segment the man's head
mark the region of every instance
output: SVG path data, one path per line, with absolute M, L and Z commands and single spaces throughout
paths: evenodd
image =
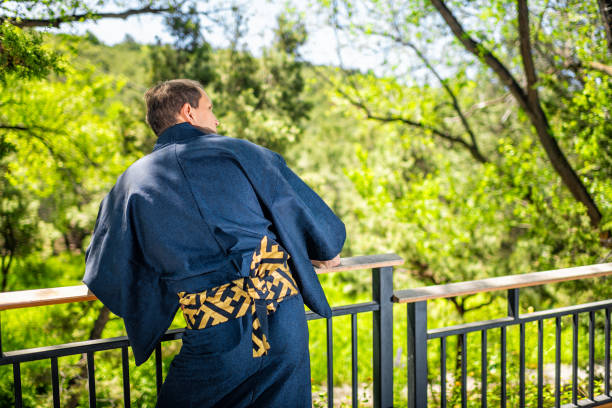
M 163 82 L 149 89 L 145 94 L 145 99 L 147 107 L 147 121 L 157 135 L 161 134 L 165 129 L 178 123 L 187 122 L 193 125 L 215 132 L 219 123 L 212 111 L 212 102 L 199 82 L 187 79 L 178 79 Z

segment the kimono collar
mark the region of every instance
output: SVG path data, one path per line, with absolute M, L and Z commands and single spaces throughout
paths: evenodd
M 197 136 L 205 135 L 215 133 L 211 130 L 206 128 L 197 127 L 192 125 L 187 122 L 182 122 L 169 127 L 160 134 L 154 147 L 153 152 L 169 144 L 174 143 Z

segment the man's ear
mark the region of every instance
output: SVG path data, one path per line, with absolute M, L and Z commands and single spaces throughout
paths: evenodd
M 185 103 L 181 108 L 178 116 L 181 121 L 185 121 L 188 122 L 193 125 L 194 118 L 193 115 L 193 109 L 189 103 Z

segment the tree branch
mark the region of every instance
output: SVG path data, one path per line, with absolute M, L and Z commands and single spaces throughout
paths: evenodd
M 53 134 L 54 133 L 60 133 L 53 129 L 34 125 L 35 126 L 12 125 L 0 124 L 0 130 L 13 130 L 27 132 L 32 137 L 40 142 L 49 153 L 49 154 L 54 161 L 66 162 L 68 161 L 65 155 L 60 152 L 57 152 L 51 142 L 46 138 L 40 134 L 37 134 L 34 130 Z M 73 170 L 66 166 L 63 170 L 67 178 L 72 181 L 72 186 L 76 194 L 79 194 L 76 190 L 78 183 L 75 181 L 78 179 Z M 87 155 L 85 155 L 86 160 L 91 161 Z M 81 150 L 79 146 L 75 146 L 80 150 Z
M 349 103 L 363 111 L 366 115 L 367 119 L 377 120 L 383 122 L 400 122 L 404 124 L 422 129 L 430 132 L 454 144 L 458 144 L 467 149 L 474 158 L 481 163 L 487 163 L 490 161 L 481 154 L 477 147 L 470 144 L 461 138 L 452 135 L 439 129 L 433 127 L 422 122 L 395 115 L 385 115 L 387 116 L 373 114 L 367 105 L 362 100 L 358 100 L 348 94 L 333 83 L 327 76 L 322 74 L 314 66 L 312 68 L 315 74 L 325 81 L 331 84 Z
M 507 92 L 502 95 L 489 100 L 478 102 L 474 104 L 465 110 L 464 115 L 468 117 L 478 110 L 503 102 L 507 99 L 509 95 Z
M 463 311 L 467 312 L 465 313 L 477 310 L 487 306 L 491 304 L 495 301 L 496 297 L 495 296 L 491 296 L 489 300 L 487 301 L 472 307 L 468 308 L 467 308 Z
M 612 66 L 608 65 L 606 65 L 597 61 L 590 61 L 589 63 L 588 61 L 588 66 L 603 73 L 608 74 L 606 75 L 612 76 Z
M 23 131 L 27 131 L 32 130 L 28 127 L 17 125 L 10 125 L 0 124 L 0 129 L 13 130 Z
M 477 147 L 470 144 L 461 138 L 449 134 L 424 123 L 399 116 L 394 115 L 382 116 L 373 114 L 364 106 L 355 101 L 350 101 L 353 105 L 362 109 L 366 114 L 367 118 L 383 122 L 400 122 L 407 125 L 419 128 L 432 133 L 443 139 L 448 141 L 454 144 L 458 144 L 466 148 L 477 161 L 481 163 L 487 163 L 490 161 L 481 154 Z
M 430 0 L 445 21 L 455 36 L 463 45 L 466 49 L 478 58 L 486 63 L 497 75 L 500 79 L 509 89 L 521 107 L 527 111 L 529 107 L 527 103 L 527 96 L 517 81 L 506 67 L 487 49 L 480 43 L 476 42 L 464 29 L 442 0 Z
M 479 150 L 475 135 L 472 130 L 461 108 L 460 108 L 458 100 L 454 92 L 451 90 L 447 80 L 443 79 L 427 58 L 412 42 L 408 41 L 399 36 L 399 30 L 394 20 L 394 27 L 398 34 L 398 35 L 393 35 L 386 33 L 374 32 L 374 34 L 391 39 L 398 44 L 405 46 L 413 50 L 420 59 L 433 74 L 440 83 L 451 99 L 451 104 L 453 108 L 457 113 L 464 128 L 470 137 L 471 143 L 471 149 L 479 153 L 476 155 L 483 159 L 483 156 Z
M 66 160 L 66 157 L 62 155 L 56 153 L 50 143 L 43 137 L 33 132 L 35 130 L 45 132 L 47 133 L 64 134 L 55 129 L 34 125 L 33 126 L 13 125 L 0 124 L 0 130 L 11 130 L 29 132 L 30 135 L 37 139 L 48 149 L 49 153 L 54 156 L 58 156 L 62 160 Z M 78 150 L 88 163 L 95 167 L 99 167 L 99 164 L 93 161 L 85 149 L 77 143 L 73 143 L 73 146 Z
M 528 101 L 533 107 L 540 104 L 536 86 L 537 78 L 531 51 L 528 9 L 527 4 L 527 0 L 517 0 L 518 30 L 519 34 L 520 50 L 527 83 L 527 95 Z
M 463 44 L 466 49 L 488 65 L 508 88 L 528 116 L 537 133 L 539 140 L 556 172 L 560 175 L 563 182 L 570 191 L 576 200 L 585 206 L 592 225 L 596 229 L 602 218 L 601 213 L 584 185 L 559 147 L 550 127 L 545 113 L 539 103 L 530 103 L 532 97 L 528 96 L 505 66 L 485 47 L 471 38 L 442 0 L 430 0 L 459 41 Z M 516 0 L 522 2 L 527 0 Z M 527 7 L 525 2 L 524 7 Z
M 0 129 L 5 130 L 12 130 L 28 132 L 31 136 L 40 141 L 43 146 L 47 149 L 51 156 L 55 158 L 59 158 L 60 160 L 64 161 L 67 159 L 62 154 L 56 153 L 51 143 L 43 137 L 33 132 L 33 130 L 40 130 L 48 132 L 52 130 L 51 129 L 35 126 L 30 127 L 19 125 L 10 125 L 0 124 Z
M 105 18 L 116 18 L 125 19 L 133 15 L 146 14 L 158 14 L 170 12 L 176 10 L 173 8 L 154 8 L 149 5 L 145 7 L 134 9 L 130 9 L 120 12 L 98 13 L 94 12 L 90 12 L 78 14 L 74 14 L 56 18 L 46 19 L 37 19 L 15 18 L 2 16 L 0 19 L 0 23 L 6 21 L 13 25 L 21 28 L 28 27 L 53 27 L 58 28 L 62 23 L 66 23 L 85 20 Z
M 8 248 L 8 254 L 2 256 L 1 268 L 2 276 L 2 281 L 0 287 L 0 292 L 5 292 L 7 288 L 8 280 L 8 274 L 10 270 L 12 262 L 14 258 L 14 248 Z M 8 259 L 8 261 L 5 260 Z M 12 228 L 11 231 L 12 233 Z
M 78 406 L 79 398 L 79 389 L 87 375 L 86 354 L 82 354 L 81 359 L 76 364 L 79 369 L 78 373 L 67 381 L 68 386 L 66 390 L 70 396 L 65 406 L 70 408 L 74 408 Z M 99 310 L 98 315 L 90 332 L 89 340 L 93 340 L 101 338 L 102 332 L 109 320 L 110 316 L 110 311 L 105 305 Z

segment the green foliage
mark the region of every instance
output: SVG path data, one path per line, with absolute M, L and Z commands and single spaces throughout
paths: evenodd
M 0 250 L 14 259 L 5 283 L 8 290 L 77 285 L 83 273 L 83 250 L 93 227 L 98 204 L 120 173 L 137 158 L 149 152 L 156 138 L 145 124 L 142 94 L 155 81 L 186 76 L 203 82 L 214 101 L 223 134 L 248 139 L 283 153 L 292 167 L 326 200 L 345 222 L 349 234 L 342 256 L 395 252 L 407 260 L 396 272 L 395 287 L 400 288 L 595 263 L 606 253 L 586 215 L 559 180 L 534 136 L 528 120 L 490 71 L 457 46 L 428 1 L 404 2 L 368 1 L 327 4 L 349 28 L 355 45 L 370 45 L 374 35 L 382 48 L 394 49 L 380 73 L 362 73 L 329 67 L 308 67 L 295 56 L 306 39 L 305 19 L 289 13 L 278 18 L 274 42 L 259 58 L 244 50 L 244 18 L 236 8 L 230 48 L 214 50 L 201 33 L 202 25 L 193 9 L 166 17 L 166 24 L 177 39 L 174 44 L 142 46 L 129 39 L 110 48 L 92 36 L 42 36 L 4 24 L 1 29 L 14 36 L 16 55 L 29 61 L 32 72 L 1 69 L 0 123 Z M 540 96 L 554 134 L 605 216 L 602 229 L 612 226 L 612 152 L 609 102 L 612 98 L 611 79 L 589 63 L 608 63 L 595 5 L 571 0 L 559 3 L 531 2 L 532 26 Z M 97 302 L 3 312 L 3 348 L 10 350 L 86 339 L 102 307 Z M 515 72 L 522 72 L 521 62 L 516 50 L 516 11 L 510 2 L 450 2 L 449 6 L 458 13 L 470 34 L 481 41 Z M 428 318 L 431 328 L 506 314 L 502 299 L 477 296 L 431 302 Z M 607 282 L 590 282 L 522 292 L 521 300 L 532 307 L 562 305 L 610 297 Z M 367 271 L 320 276 L 333 306 L 369 300 L 370 280 Z M 100 398 L 110 405 L 122 399 L 118 352 L 96 354 Z M 334 319 L 334 385 L 340 388 L 350 382 L 350 318 Z M 325 323 L 320 321 L 310 323 L 313 380 L 317 406 L 326 400 Z M 48 361 L 23 365 L 25 402 L 32 406 L 50 405 Z M 358 317 L 358 347 L 360 398 L 365 405 L 371 393 L 371 315 Z M 83 365 L 78 356 L 60 359 L 64 406 L 70 398 L 82 405 L 87 404 L 86 382 L 79 380 Z M 155 406 L 154 362 L 136 368 L 130 363 L 133 405 Z M 497 403 L 499 375 L 498 333 L 489 336 L 490 403 Z M 406 354 L 400 351 L 395 368 L 395 400 L 405 404 Z M 405 344 L 405 309 L 397 309 L 395 318 L 394 353 Z M 508 330 L 510 378 L 516 378 L 518 333 Z M 430 381 L 435 390 L 440 359 L 437 343 L 430 345 Z M 103 337 L 124 335 L 122 321 L 113 315 L 105 327 Z M 457 343 L 450 338 L 446 365 L 452 373 L 456 367 Z M 533 370 L 536 335 L 527 336 L 527 368 Z M 392 35 L 414 42 L 440 77 L 408 45 L 392 41 Z M 0 381 L 0 405 L 12 399 L 12 382 Z M 168 366 L 181 343 L 164 344 L 164 368 Z M 470 378 L 479 378 L 479 356 L 470 354 L 468 372 Z M 484 161 L 479 161 L 457 139 L 471 144 L 470 129 Z M 551 361 L 551 321 L 545 323 L 546 361 Z M 568 332 L 564 327 L 563 362 L 571 361 Z M 51 16 L 64 16 L 69 3 L 61 1 Z M 460 120 L 450 92 L 467 119 L 468 127 Z M 400 120 L 366 120 L 374 116 L 409 119 L 417 125 Z M 452 403 L 457 402 L 457 390 L 449 381 Z M 13 250 L 9 244 L 9 230 L 18 237 Z M 11 378 L 10 369 L 2 366 L 1 378 Z M 183 326 L 180 315 L 171 327 Z M 580 361 L 586 361 L 585 350 L 580 349 Z M 478 383 L 469 394 L 479 395 Z
M 40 242 L 42 253 L 46 254 L 67 249 L 82 251 L 95 219 L 98 202 L 117 176 L 136 156 L 125 150 L 117 125 L 122 123 L 124 108 L 119 102 L 111 100 L 123 85 L 122 81 L 103 75 L 95 74 L 90 66 L 82 71 L 67 70 L 67 76 L 58 81 L 32 80 L 12 80 L 3 85 L 0 100 L 0 139 L 5 147 L 0 161 L 3 171 L 0 177 L 3 193 L 0 201 L 2 212 L 2 248 L 3 260 L 9 255 L 28 255 Z M 7 279 L 8 269 L 3 270 L 4 282 L 14 282 L 13 290 L 20 286 L 18 279 Z M 20 243 L 14 249 L 11 245 L 11 241 Z
M 427 284 L 594 263 L 607 252 L 599 242 L 599 231 L 590 227 L 584 207 L 576 202 L 559 178 L 534 136 L 527 116 L 503 94 L 507 91 L 487 67 L 473 62 L 473 57 L 458 44 L 450 31 L 434 23 L 440 16 L 428 2 L 407 2 L 363 1 L 334 3 L 325 10 L 340 26 L 352 45 L 390 49 L 391 56 L 381 69 L 388 77 L 342 71 L 327 77 L 348 115 L 356 120 L 366 115 L 378 123 L 370 127 L 375 144 L 364 138 L 353 149 L 359 162 L 344 171 L 368 207 L 357 210 L 360 224 L 367 227 L 361 235 L 374 235 L 407 259 L 408 268 Z M 529 2 L 531 11 L 540 13 L 532 26 L 536 67 L 542 73 L 538 87 L 554 133 L 604 215 L 603 231 L 612 215 L 609 159 L 604 151 L 610 139 L 609 119 L 610 77 L 585 67 L 591 59 L 607 59 L 595 4 L 567 2 L 568 7 Z M 494 53 L 511 72 L 522 72 L 522 61 L 517 51 L 516 5 L 504 2 L 446 2 L 469 34 Z M 578 64 L 574 66 L 556 56 L 569 49 Z M 564 40 L 576 48 L 563 48 Z M 444 46 L 444 55 L 434 52 Z M 461 301 L 455 307 L 464 312 Z M 475 148 L 485 160 L 474 155 Z
M 33 31 L 26 31 L 14 26 L 5 20 L 0 23 L 0 83 L 5 84 L 9 81 L 17 79 L 31 79 L 42 78 L 46 76 L 52 71 L 59 73 L 64 71 L 61 59 L 59 54 L 46 48 L 43 44 L 43 38 L 40 33 Z
M 4 177 L 0 178 L 0 194 L 2 198 L 0 202 L 0 291 L 7 291 L 9 272 L 16 257 L 23 257 L 36 250 L 38 226 L 35 214 L 32 210 L 32 204 L 27 202 L 23 194 Z M 6 171 L 6 166 L 0 166 L 3 173 Z
M 195 80 L 206 86 L 216 79 L 216 74 L 211 55 L 212 48 L 203 37 L 201 24 L 197 14 L 177 14 L 166 17 L 166 23 L 170 32 L 176 40 L 173 45 L 162 45 L 159 39 L 157 46 L 151 48 L 151 64 L 152 82 L 156 83 L 165 80 L 179 78 L 187 78 Z
M 151 48 L 152 83 L 181 77 L 197 80 L 204 85 L 213 100 L 216 114 L 220 121 L 219 133 L 249 140 L 283 153 L 288 145 L 296 142 L 302 130 L 300 124 L 307 116 L 311 106 L 303 97 L 304 83 L 302 75 L 302 64 L 298 63 L 292 54 L 305 41 L 306 35 L 303 25 L 284 17 L 279 18 L 275 45 L 265 51 L 262 58 L 256 58 L 241 48 L 244 18 L 240 9 L 234 9 L 235 36 L 230 49 L 212 53 L 210 46 L 201 34 L 200 22 L 197 16 L 191 15 L 172 16 L 167 19 L 176 40 L 173 46 L 159 44 Z

